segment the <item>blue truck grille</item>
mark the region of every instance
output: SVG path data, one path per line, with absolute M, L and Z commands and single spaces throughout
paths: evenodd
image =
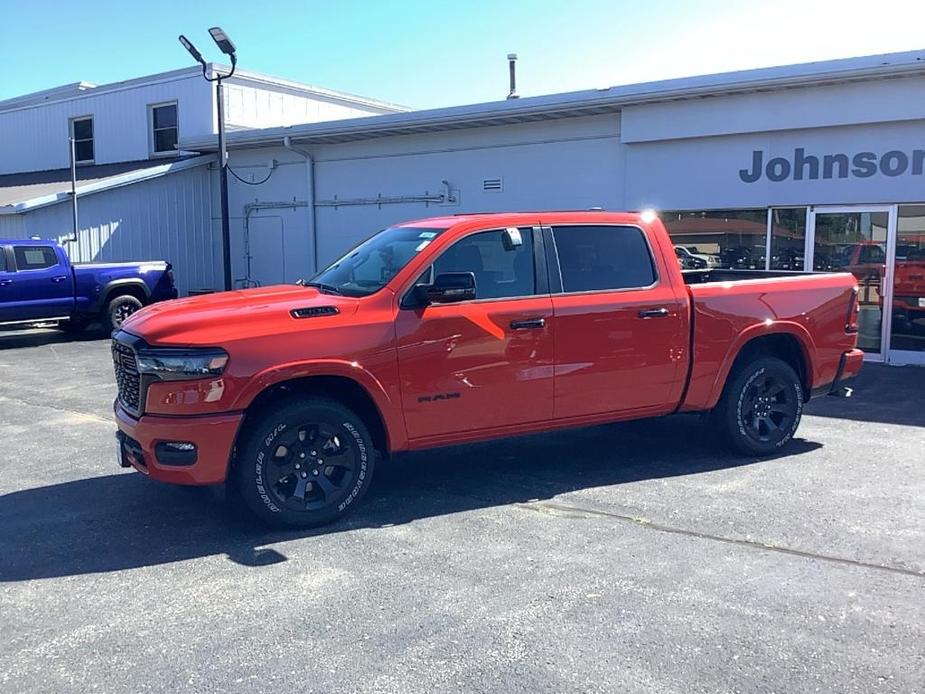
M 112 353 L 116 383 L 118 388 L 118 399 L 128 411 L 134 414 L 140 414 L 141 404 L 141 381 L 138 369 L 134 349 L 113 339 L 112 346 Z

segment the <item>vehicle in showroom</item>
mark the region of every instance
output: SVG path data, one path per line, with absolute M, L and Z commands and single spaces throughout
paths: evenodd
M 704 269 L 709 266 L 706 260 L 693 254 L 686 248 L 680 245 L 675 245 L 674 248 L 679 265 L 682 270 L 695 269 Z
M 721 267 L 722 261 L 719 255 L 704 253 L 700 252 L 697 246 L 685 246 L 679 244 L 675 246 L 680 258 L 682 254 L 686 256 L 690 259 L 690 269 L 714 268 Z
M 176 298 L 177 292 L 170 264 L 164 261 L 72 264 L 63 248 L 52 240 L 29 239 L 25 240 L 0 240 L 0 324 L 47 322 L 55 321 L 63 329 L 73 331 L 82 329 L 98 320 L 107 332 L 117 329 L 127 317 L 145 305 Z
M 847 394 L 845 384 L 859 372 L 863 355 L 857 348 L 857 290 L 851 274 L 708 269 L 682 272 L 666 230 L 655 214 L 589 211 L 447 216 L 404 223 L 381 231 L 299 286 L 278 286 L 226 292 L 149 306 L 130 317 L 113 337 L 112 352 L 119 393 L 115 403 L 120 463 L 164 482 L 205 485 L 227 482 L 255 514 L 274 525 L 313 526 L 336 520 L 354 508 L 368 489 L 376 464 L 399 452 L 679 412 L 708 413 L 713 426 L 738 452 L 763 457 L 783 450 L 798 428 L 804 403 L 815 394 Z

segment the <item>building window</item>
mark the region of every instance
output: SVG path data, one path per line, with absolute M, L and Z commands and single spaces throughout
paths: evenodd
M 94 159 L 94 130 L 92 117 L 75 118 L 70 120 L 70 135 L 75 141 L 75 159 L 77 163 L 91 163 Z
M 804 264 L 807 208 L 776 208 L 771 210 L 771 248 L 769 270 L 805 270 Z
M 152 143 L 152 153 L 159 154 L 177 153 L 178 149 L 178 116 L 176 103 L 151 106 Z
M 766 246 L 768 223 L 768 214 L 766 209 L 685 212 L 665 212 L 660 215 L 676 248 L 691 255 L 699 268 L 766 269 Z M 679 254 L 679 262 L 685 267 L 682 259 Z

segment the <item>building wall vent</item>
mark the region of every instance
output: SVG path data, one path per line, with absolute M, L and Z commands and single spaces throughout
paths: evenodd
M 503 188 L 503 179 L 499 177 L 500 178 L 495 178 L 483 179 L 483 192 L 502 192 Z

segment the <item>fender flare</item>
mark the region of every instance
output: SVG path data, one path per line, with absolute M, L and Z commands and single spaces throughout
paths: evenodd
M 92 302 L 89 311 L 95 313 L 104 309 L 106 300 L 113 290 L 125 287 L 130 287 L 140 289 L 144 295 L 146 304 L 150 301 L 151 291 L 143 280 L 139 278 L 123 278 L 109 281 L 101 286 L 96 300 Z
M 720 399 L 733 365 L 745 346 L 754 339 L 774 335 L 789 335 L 796 339 L 801 351 L 805 364 L 807 385 L 811 388 L 814 378 L 814 365 L 812 355 L 816 353 L 816 348 L 811 335 L 805 327 L 795 322 L 789 321 L 775 321 L 770 323 L 761 323 L 750 326 L 738 334 L 726 353 L 713 383 L 707 403 L 707 408 L 713 408 Z
M 377 410 L 383 425 L 388 450 L 392 452 L 405 449 L 407 445 L 407 436 L 401 406 L 389 393 L 387 388 L 370 372 L 355 362 L 342 360 L 326 359 L 294 362 L 269 368 L 256 374 L 240 392 L 230 407 L 237 411 L 245 411 L 258 396 L 269 388 L 284 382 L 297 379 L 316 377 L 340 377 L 352 381 L 366 393 Z

